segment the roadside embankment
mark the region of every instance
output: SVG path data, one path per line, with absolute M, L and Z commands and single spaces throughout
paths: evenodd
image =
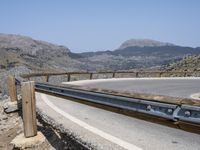
M 8 114 L 4 112 L 4 108 L 7 103 L 8 103 L 10 99 L 6 96 L 3 97 L 2 98 L 0 94 L 0 150 L 11 150 L 22 149 L 24 148 L 19 148 L 14 146 L 13 144 L 13 140 L 16 144 L 16 138 L 17 137 L 23 136 L 23 122 L 21 116 L 21 110 L 11 113 Z M 48 150 L 62 150 L 66 149 L 67 150 L 76 149 L 85 150 L 88 149 L 79 143 L 72 137 L 68 134 L 60 131 L 58 127 L 57 130 L 55 125 L 47 122 L 46 122 L 42 119 L 44 119 L 41 113 L 39 111 L 37 114 L 37 127 L 40 134 L 41 132 L 44 136 L 46 144 L 45 149 Z M 43 150 L 43 148 L 39 146 L 36 146 L 32 145 L 32 147 L 25 148 L 23 149 L 34 150 Z M 17 141 L 18 145 L 22 143 Z M 25 146 L 27 143 L 26 141 Z

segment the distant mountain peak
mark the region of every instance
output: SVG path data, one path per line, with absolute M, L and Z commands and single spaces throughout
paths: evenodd
M 42 52 L 42 51 L 46 53 L 47 56 L 50 53 L 68 53 L 71 51 L 66 47 L 58 45 L 43 41 L 39 40 L 36 40 L 31 38 L 27 36 L 18 35 L 12 34 L 6 34 L 0 33 L 0 49 L 3 48 L 10 50 L 20 50 L 23 54 L 27 54 L 34 55 L 34 56 L 38 53 Z
M 158 41 L 150 39 L 131 39 L 129 40 L 128 40 L 121 44 L 122 45 L 118 48 L 120 49 L 124 49 L 124 48 L 137 46 L 138 47 L 152 47 L 167 46 L 174 46 L 174 44 L 163 42 Z

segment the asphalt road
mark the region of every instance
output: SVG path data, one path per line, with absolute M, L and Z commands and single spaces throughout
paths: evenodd
M 86 143 L 90 146 L 97 149 L 108 150 L 124 149 L 135 150 L 200 150 L 200 135 L 184 131 L 153 123 L 127 116 L 104 110 L 72 101 L 43 94 L 37 93 L 37 107 L 43 111 L 46 116 L 51 116 L 59 125 L 66 129 L 69 134 L 74 136 L 78 140 L 83 143 Z M 150 93 L 167 95 L 185 97 L 189 97 L 193 93 L 199 92 L 200 79 L 194 79 L 148 79 L 150 80 L 143 79 L 101 80 L 71 82 L 70 84 L 75 84 L 93 87 L 112 89 L 127 91 L 147 92 Z
M 107 79 L 78 81 L 72 82 L 67 82 L 67 84 L 72 84 L 81 85 L 89 87 L 99 88 L 103 88 L 115 90 L 124 91 L 131 91 L 144 93 L 148 93 L 155 94 L 172 96 L 179 97 L 184 97 L 189 98 L 192 94 L 196 93 L 200 93 L 200 78 L 149 78 L 132 78 L 128 79 Z
M 119 150 L 123 149 L 136 150 L 200 150 L 200 135 L 180 130 L 157 124 L 134 118 L 112 112 L 100 109 L 90 106 L 71 101 L 64 99 L 56 97 L 37 93 L 37 107 L 39 108 L 44 112 L 45 116 L 49 116 L 57 122 L 58 126 L 62 126 L 67 131 L 69 135 L 73 135 L 79 142 L 86 143 L 90 146 L 97 149 L 106 150 Z M 52 121 L 49 122 L 52 124 Z

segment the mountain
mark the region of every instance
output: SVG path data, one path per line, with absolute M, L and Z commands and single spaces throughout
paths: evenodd
M 7 93 L 6 80 L 7 82 L 7 75 L 10 74 L 14 75 L 18 78 L 20 79 L 20 74 L 22 74 L 32 72 L 54 72 L 61 71 L 59 72 L 68 71 L 77 71 L 84 70 L 86 69 L 84 63 L 77 60 L 70 56 L 75 56 L 76 54 L 71 53 L 69 49 L 67 47 L 54 44 L 38 40 L 35 40 L 29 37 L 19 35 L 5 34 L 0 34 L 0 93 L 2 92 L 3 94 Z
M 25 66 L 32 70 L 38 69 L 42 70 L 46 70 L 50 69 L 55 70 L 69 70 L 71 71 L 76 70 L 80 70 L 82 65 L 81 62 L 78 61 L 74 59 L 69 56 L 71 53 L 69 49 L 67 47 L 49 43 L 43 41 L 35 40 L 29 37 L 19 35 L 5 34 L 0 34 L 0 45 L 1 59 L 0 64 L 2 69 L 8 67 L 6 68 L 11 68 L 17 66 Z
M 42 41 L 32 39 L 32 38 L 24 36 L 19 35 L 7 34 L 0 34 L 0 48 L 4 48 L 8 50 L 9 51 L 17 51 L 18 53 L 35 56 L 38 55 L 40 55 L 42 53 L 50 53 L 50 54 L 55 52 L 66 54 L 70 52 L 71 51 L 67 48 L 66 47 L 57 45 Z
M 200 54 L 200 49 L 198 48 L 186 47 L 178 46 L 173 44 L 143 39 L 145 40 L 139 39 L 141 40 L 129 40 L 122 43 L 120 47 L 117 49 L 113 51 L 108 51 L 88 52 L 80 54 L 82 57 L 80 60 L 84 62 L 87 61 L 89 67 L 91 63 L 93 65 L 90 67 L 94 66 L 98 69 L 121 70 L 125 70 L 139 68 L 157 68 L 163 65 L 175 62 L 182 59 L 183 58 L 190 55 L 196 55 Z
M 120 45 L 119 49 L 123 49 L 129 47 L 155 47 L 170 46 L 174 46 L 174 44 L 162 42 L 154 40 L 148 39 L 131 39 L 129 40 L 128 40 L 121 44 L 121 47 Z
M 184 47 L 165 42 L 161 42 L 153 40 L 147 39 L 133 39 L 123 42 L 119 48 L 115 50 L 101 51 L 96 52 L 76 53 L 71 52 L 67 47 L 33 39 L 29 37 L 25 36 L 8 34 L 0 34 L 0 50 L 1 54 L 0 58 L 0 69 L 3 70 L 9 69 L 20 66 L 23 66 L 31 70 L 53 70 L 68 71 L 91 70 L 91 71 L 98 70 L 123 70 L 143 68 L 154 68 L 180 60 L 185 57 L 189 55 L 196 55 L 200 54 L 200 48 Z

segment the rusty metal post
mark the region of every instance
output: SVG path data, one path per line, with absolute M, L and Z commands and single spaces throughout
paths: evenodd
M 35 92 L 35 86 L 34 81 L 30 81 L 28 82 L 23 82 L 22 85 L 22 90 L 21 88 L 22 96 L 22 107 L 23 117 L 24 131 L 24 135 L 26 138 L 35 136 L 37 135 L 37 131 L 36 114 L 36 109 Z
M 18 101 L 17 100 L 17 91 L 15 82 L 15 78 L 14 77 L 9 75 L 7 80 L 8 82 L 8 88 L 11 101 L 12 102 Z

